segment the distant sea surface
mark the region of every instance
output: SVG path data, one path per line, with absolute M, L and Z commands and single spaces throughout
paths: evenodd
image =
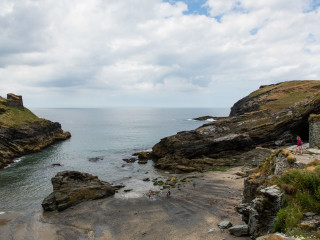
M 63 130 L 70 131 L 72 135 L 71 139 L 55 144 L 38 153 L 31 154 L 20 158 L 11 166 L 0 171 L 0 211 L 27 211 L 41 208 L 41 202 L 52 190 L 51 178 L 58 172 L 66 170 L 73 170 L 87 172 L 96 176 L 105 181 L 116 184 L 123 183 L 128 187 L 136 190 L 126 197 L 139 196 L 150 186 L 141 180 L 146 177 L 152 178 L 158 175 L 158 171 L 154 169 L 152 161 L 145 165 L 141 165 L 137 163 L 126 163 L 121 159 L 130 157 L 134 152 L 151 150 L 152 146 L 159 142 L 161 138 L 175 134 L 180 131 L 191 130 L 203 125 L 206 121 L 195 121 L 191 119 L 206 115 L 217 116 L 225 116 L 229 115 L 229 109 L 222 108 L 208 109 L 141 109 L 111 108 L 109 109 L 30 109 L 38 116 L 56 122 L 60 122 Z M 92 158 L 98 158 L 96 162 L 88 161 Z M 53 166 L 53 164 L 61 164 L 61 166 Z

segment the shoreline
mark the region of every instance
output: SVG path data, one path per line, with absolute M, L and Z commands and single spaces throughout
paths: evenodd
M 149 200 L 147 196 L 124 199 L 113 197 L 81 203 L 62 212 L 43 212 L 39 210 L 31 213 L 15 213 L 11 212 L 0 215 L 0 239 L 25 239 L 25 235 L 31 237 L 26 239 L 68 239 L 156 239 L 247 239 L 250 237 L 239 237 L 231 236 L 227 230 L 220 230 L 217 225 L 220 221 L 227 220 L 231 221 L 234 225 L 242 223 L 241 218 L 236 212 L 234 208 L 241 200 L 241 196 L 243 189 L 243 179 L 235 175 L 242 167 L 236 167 L 223 172 L 211 172 L 183 174 L 183 176 L 197 176 L 195 190 L 189 181 L 179 191 L 176 187 L 171 189 L 171 197 L 167 198 L 164 191 L 153 200 Z M 213 228 L 213 232 L 207 232 Z

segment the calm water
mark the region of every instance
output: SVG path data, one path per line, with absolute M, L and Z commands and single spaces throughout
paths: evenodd
M 225 116 L 229 114 L 229 109 L 33 109 L 34 113 L 40 117 L 60 122 L 64 130 L 71 132 L 72 138 L 66 141 L 60 142 L 38 153 L 28 155 L 21 158 L 13 165 L 0 171 L 0 211 L 17 210 L 29 210 L 41 208 L 42 199 L 52 191 L 50 179 L 58 172 L 65 170 L 74 170 L 86 172 L 97 176 L 101 179 L 113 183 L 123 183 L 130 188 L 136 188 L 145 191 L 148 186 L 141 180 L 146 177 L 155 177 L 158 173 L 152 166 L 151 160 L 145 166 L 134 163 L 127 164 L 121 159 L 130 157 L 134 152 L 148 150 L 162 138 L 184 130 L 190 130 L 201 126 L 204 122 L 193 121 L 191 118 L 207 115 L 220 116 Z M 99 157 L 104 160 L 90 163 L 89 158 Z M 60 163 L 62 167 L 52 167 L 53 163 Z

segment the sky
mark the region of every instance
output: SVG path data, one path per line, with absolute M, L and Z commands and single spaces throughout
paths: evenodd
M 261 86 L 291 80 L 320 80 L 320 0 L 140 0 L 0 0 L 0 96 L 5 97 L 8 92 L 23 95 L 24 105 L 30 108 L 45 107 L 77 107 L 81 108 L 128 107 L 195 107 L 203 108 L 230 107 L 236 102 Z

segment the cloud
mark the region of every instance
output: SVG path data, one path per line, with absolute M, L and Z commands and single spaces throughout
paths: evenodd
M 284 1 L 268 0 L 200 0 L 194 1 L 128 0 L 124 1 L 110 0 L 63 0 L 59 1 L 47 0 L 40 1 L 24 0 L 0 0 L 0 95 L 4 95 L 8 92 L 15 92 L 22 95 L 31 106 L 87 107 L 96 106 L 100 107 L 125 105 L 132 106 L 148 105 L 161 106 L 197 106 L 201 107 L 230 106 L 240 98 L 254 90 L 260 85 L 295 79 L 320 79 L 320 30 L 317 23 L 320 19 L 319 2 L 310 0 Z

